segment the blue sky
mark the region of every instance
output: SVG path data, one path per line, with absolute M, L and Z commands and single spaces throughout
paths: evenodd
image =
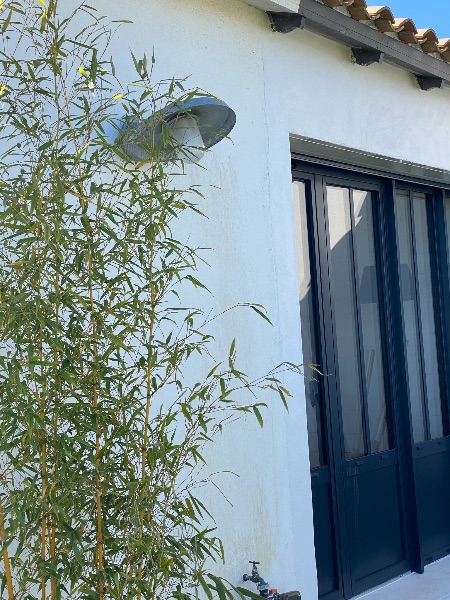
M 396 17 L 409 17 L 413 19 L 418 28 L 432 27 L 440 38 L 450 38 L 450 0 L 385 0 L 385 2 L 372 2 L 372 0 L 367 5 L 380 5 L 384 4 L 389 6 Z

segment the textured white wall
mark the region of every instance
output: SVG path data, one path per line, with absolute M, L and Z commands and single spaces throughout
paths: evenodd
M 302 362 L 297 286 L 294 220 L 290 166 L 289 134 L 307 136 L 383 155 L 450 169 L 450 159 L 445 150 L 450 133 L 450 91 L 419 91 L 411 75 L 388 66 L 359 67 L 351 63 L 349 49 L 302 30 L 285 35 L 271 33 L 265 14 L 238 0 L 132 0 L 125 2 L 92 0 L 101 13 L 115 19 L 132 19 L 135 24 L 122 27 L 112 45 L 118 74 L 125 80 L 132 78 L 128 48 L 137 56 L 156 48 L 156 78 L 191 75 L 190 83 L 208 90 L 229 103 L 237 115 L 237 125 L 232 133 L 233 143 L 221 142 L 203 161 L 206 171 L 195 170 L 195 181 L 205 186 L 207 221 L 192 218 L 185 231 L 212 248 L 209 257 L 211 268 L 203 275 L 214 294 L 214 309 L 220 309 L 241 301 L 258 301 L 265 305 L 275 325 L 272 329 L 247 312 L 233 313 L 215 327 L 217 341 L 227 347 L 236 333 L 240 358 L 248 370 L 258 375 L 283 360 Z M 236 423 L 223 435 L 210 458 L 210 471 L 232 470 L 241 476 L 217 475 L 215 481 L 225 493 L 232 507 L 214 487 L 205 493 L 220 519 L 218 524 L 228 557 L 222 573 L 237 585 L 251 558 L 262 561 L 261 572 L 279 591 L 300 588 L 303 600 L 317 599 L 306 422 L 303 383 L 289 376 L 286 381 L 295 393 L 288 416 L 277 402 L 272 402 L 263 432 L 250 418 Z

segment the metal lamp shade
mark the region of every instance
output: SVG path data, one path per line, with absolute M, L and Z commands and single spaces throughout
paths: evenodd
M 224 102 L 213 98 L 208 97 L 206 98 L 195 98 L 187 102 L 182 102 L 167 109 L 166 121 L 168 122 L 182 114 L 188 113 L 196 119 L 205 148 L 207 149 L 218 143 L 231 132 L 236 122 L 236 116 L 233 110 Z
M 179 115 L 169 123 L 169 128 L 170 134 L 176 148 L 180 148 L 183 159 L 189 162 L 198 163 L 206 150 L 196 118 L 188 113 L 184 113 Z
M 151 158 L 154 150 L 158 145 L 162 147 L 162 122 L 167 123 L 169 129 L 176 124 L 177 119 L 187 116 L 191 117 L 195 120 L 203 142 L 202 146 L 207 149 L 218 143 L 231 132 L 236 122 L 236 116 L 234 112 L 225 102 L 209 97 L 201 97 L 171 105 L 148 119 L 134 119 L 125 123 L 122 139 L 122 146 L 127 156 L 136 161 L 143 162 Z M 175 160 L 174 148 L 161 148 L 166 160 Z

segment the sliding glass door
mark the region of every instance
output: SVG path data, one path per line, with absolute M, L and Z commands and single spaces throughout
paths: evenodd
M 411 419 L 415 493 L 419 539 L 419 549 L 423 565 L 450 553 L 450 485 L 447 474 L 450 470 L 450 450 L 448 400 L 448 378 L 449 372 L 447 354 L 449 339 L 445 332 L 445 325 L 448 302 L 448 268 L 448 256 L 444 230 L 442 226 L 445 220 L 445 206 L 442 192 L 410 185 L 398 184 L 395 191 L 395 217 L 400 279 L 404 353 L 406 364 L 408 397 Z
M 305 379 L 319 592 L 325 598 L 349 598 L 410 569 L 422 570 L 424 564 L 450 551 L 450 486 L 446 472 L 450 472 L 450 448 L 448 406 L 448 351 L 450 319 L 445 317 L 445 306 L 449 298 L 448 247 L 450 238 L 450 200 L 426 188 L 404 185 L 382 179 L 297 163 L 294 172 L 294 200 L 297 230 L 298 273 L 304 362 L 318 364 L 326 376 Z

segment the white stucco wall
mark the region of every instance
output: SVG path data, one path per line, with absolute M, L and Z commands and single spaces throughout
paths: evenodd
M 248 312 L 234 313 L 217 325 L 216 336 L 227 348 L 232 337 L 237 333 L 239 354 L 247 370 L 259 375 L 283 360 L 302 362 L 296 269 L 295 237 L 290 165 L 289 134 L 302 135 L 378 154 L 449 169 L 450 159 L 445 150 L 450 131 L 450 90 L 422 92 L 409 74 L 384 64 L 366 68 L 351 64 L 349 49 L 302 30 L 286 35 L 271 33 L 265 13 L 238 0 L 129 0 L 120 3 L 107 0 L 92 0 L 100 12 L 113 19 L 130 18 L 135 24 L 123 26 L 114 39 L 112 48 L 119 77 L 125 80 L 132 78 L 129 48 L 138 56 L 155 48 L 157 61 L 155 79 L 191 75 L 191 85 L 202 87 L 226 101 L 237 113 L 237 124 L 232 134 L 233 143 L 221 142 L 204 160 L 205 171 L 195 170 L 196 181 L 205 187 L 207 221 L 192 219 L 187 232 L 213 248 L 209 256 L 211 267 L 205 275 L 216 310 L 244 300 L 264 303 L 275 325 L 272 329 Z M 215 480 L 233 506 L 213 487 L 207 494 L 216 515 L 228 558 L 221 573 L 238 585 L 250 559 L 261 560 L 261 573 L 278 590 L 301 589 L 303 600 L 317 599 L 306 420 L 302 382 L 288 376 L 288 384 L 295 393 L 288 416 L 276 401 L 270 408 L 263 432 L 250 418 L 235 424 L 224 434 L 210 458 L 211 471 L 231 470 L 241 476 L 217 475 Z

